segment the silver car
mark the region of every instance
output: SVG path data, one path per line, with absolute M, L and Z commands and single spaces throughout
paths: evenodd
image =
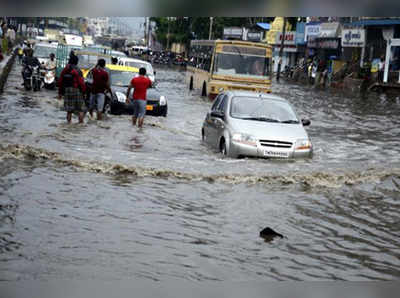
M 207 114 L 202 127 L 202 139 L 207 143 L 225 155 L 235 158 L 242 156 L 273 158 L 285 158 L 308 157 L 312 155 L 313 147 L 304 126 L 310 125 L 310 121 L 304 119 L 300 120 L 290 103 L 285 99 L 281 97 L 273 95 L 241 91 L 227 91 L 219 94 L 214 101 L 211 109 Z

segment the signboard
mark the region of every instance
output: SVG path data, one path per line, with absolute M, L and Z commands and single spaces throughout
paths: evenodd
M 319 37 L 320 33 L 320 24 L 315 24 L 309 25 L 311 24 L 306 24 L 305 30 L 304 41 L 307 42 L 309 38 L 309 37 L 314 38 Z
M 335 38 L 327 39 L 323 38 L 325 39 L 318 39 L 318 47 L 324 49 L 337 49 L 339 46 L 339 39 Z
M 341 43 L 342 47 L 364 47 L 365 45 L 365 29 L 343 29 L 342 34 Z
M 338 38 L 321 38 L 323 39 L 317 38 L 310 38 L 307 42 L 307 47 L 310 48 L 332 49 L 338 49 L 340 43 L 340 39 Z
M 303 22 L 298 22 L 296 26 L 296 45 L 304 45 L 305 43 L 305 23 Z
M 290 45 L 295 45 L 296 39 L 296 32 L 294 31 L 289 31 L 285 33 L 285 39 L 284 44 L 285 46 Z M 275 45 L 280 45 L 282 41 L 282 32 L 279 32 L 276 34 Z
M 260 32 L 248 32 L 247 35 L 247 40 L 252 41 L 261 41 L 262 37 L 262 33 Z
M 64 34 L 66 44 L 68 45 L 77 46 L 82 46 L 83 44 L 83 38 L 81 36 L 69 34 Z
M 320 33 L 318 37 L 331 38 L 333 38 L 338 37 L 338 33 L 340 24 L 337 22 L 331 22 L 329 23 L 322 23 L 320 26 Z
M 225 27 L 223 33 L 224 38 L 230 38 L 228 37 L 235 38 L 240 38 L 240 40 L 243 36 L 243 30 L 242 28 L 232 27 Z

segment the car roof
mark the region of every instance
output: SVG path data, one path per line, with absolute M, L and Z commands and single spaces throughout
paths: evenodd
M 121 57 L 120 60 L 123 61 L 137 62 L 146 64 L 150 64 L 150 65 L 152 64 L 148 62 L 140 59 L 138 59 L 127 57 Z
M 125 66 L 112 64 L 106 64 L 106 68 L 111 69 L 109 70 L 123 71 L 139 73 L 139 69 L 134 67 L 129 66 Z
M 264 93 L 248 91 L 241 91 L 237 90 L 239 91 L 228 91 L 224 93 L 228 95 L 231 97 L 241 96 L 254 97 L 259 97 L 264 99 L 268 99 L 281 101 L 288 102 L 286 99 L 277 95 L 272 94 L 268 93 Z
M 47 43 L 36 43 L 34 47 L 41 46 L 46 47 L 57 48 L 57 45 L 55 44 L 50 43 L 46 42 Z

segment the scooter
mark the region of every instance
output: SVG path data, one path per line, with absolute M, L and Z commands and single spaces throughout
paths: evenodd
M 43 78 L 44 86 L 47 89 L 52 90 L 54 89 L 56 85 L 55 78 L 55 71 L 53 70 L 46 70 L 46 71 Z
M 41 86 L 40 71 L 40 67 L 38 66 L 34 66 L 26 65 L 23 71 L 22 76 L 23 74 L 24 84 L 25 90 L 29 91 L 29 90 L 33 89 L 33 91 L 40 91 Z

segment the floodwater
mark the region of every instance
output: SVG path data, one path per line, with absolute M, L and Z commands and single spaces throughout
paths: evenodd
M 157 70 L 158 88 L 168 99 L 169 113 L 167 118 L 147 117 L 142 131 L 132 127 L 128 116 L 111 116 L 102 122 L 88 121 L 83 125 L 67 125 L 54 91 L 27 92 L 21 89 L 20 67 L 16 65 L 10 75 L 4 92 L 0 97 L 0 275 L 1 281 L 70 279 L 75 280 L 121 280 L 134 278 L 138 280 L 245 281 L 306 280 L 391 280 L 400 278 L 400 145 L 400 98 L 371 95 L 366 98 L 316 90 L 306 86 L 281 83 L 274 86 L 274 92 L 288 98 L 302 118 L 309 118 L 312 125 L 306 128 L 314 144 L 314 158 L 297 160 L 227 159 L 202 144 L 200 134 L 201 124 L 212 103 L 185 87 L 183 71 L 163 68 Z M 268 226 L 285 236 L 268 242 L 259 237 L 259 231 Z

